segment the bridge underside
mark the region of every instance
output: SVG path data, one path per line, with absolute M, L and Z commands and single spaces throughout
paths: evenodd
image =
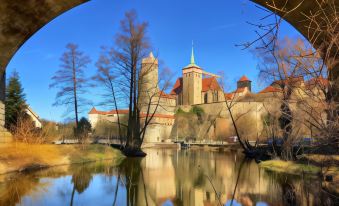
M 3 104 L 5 96 L 5 70 L 8 63 L 17 50 L 36 32 L 50 21 L 64 12 L 88 1 L 89 0 L 25 0 L 21 1 L 5 0 L 0 0 L 0 81 L 0 131 L 4 124 L 4 108 Z M 283 15 L 284 19 L 292 25 L 302 34 L 308 39 L 306 26 L 308 22 L 304 21 L 305 19 L 302 13 L 308 14 L 313 11 L 317 11 L 316 0 L 250 0 L 270 10 L 276 11 L 279 15 Z M 301 5 L 287 15 L 284 15 L 282 11 L 276 10 L 268 5 L 273 5 L 274 2 L 278 9 L 283 7 L 289 10 L 300 4 Z M 339 67 L 333 69 L 333 76 L 338 85 L 338 79 Z M 313 46 L 316 48 L 321 44 L 318 42 L 314 42 Z M 334 1 L 337 7 L 339 6 L 339 1 Z M 319 39 L 323 39 L 321 36 Z

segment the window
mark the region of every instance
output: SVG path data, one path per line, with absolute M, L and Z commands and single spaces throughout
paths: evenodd
M 217 102 L 218 100 L 218 95 L 217 91 L 213 91 L 213 102 Z
M 204 103 L 207 103 L 208 97 L 206 92 L 204 95 Z

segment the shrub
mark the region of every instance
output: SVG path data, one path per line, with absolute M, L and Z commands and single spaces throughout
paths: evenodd
M 16 125 L 12 125 L 11 130 L 13 134 L 14 139 L 18 141 L 21 141 L 27 143 L 32 143 L 39 144 L 44 142 L 45 141 L 43 133 L 42 133 L 40 128 L 35 128 L 33 121 L 28 117 L 26 116 L 19 116 L 17 120 Z
M 186 112 L 179 107 L 176 111 L 175 114 L 185 114 Z
M 190 112 L 195 114 L 199 117 L 201 117 L 204 113 L 204 111 L 201 107 L 197 106 L 193 106 L 190 110 Z

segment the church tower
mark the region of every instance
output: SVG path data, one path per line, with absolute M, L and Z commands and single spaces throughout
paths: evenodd
M 202 69 L 198 66 L 195 63 L 193 42 L 192 44 L 192 48 L 191 59 L 190 64 L 185 67 L 182 69 L 183 87 L 183 92 L 182 90 L 183 96 L 183 104 L 186 105 L 200 104 L 202 99 L 201 95 L 202 87 Z

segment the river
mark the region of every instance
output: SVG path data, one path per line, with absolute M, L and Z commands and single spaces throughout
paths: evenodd
M 253 161 L 245 160 L 243 155 L 238 150 L 217 151 L 198 149 L 181 150 L 171 149 L 148 149 L 144 151 L 148 154 L 144 159 L 134 158 L 125 159 L 118 165 L 111 161 L 102 161 L 98 162 L 55 167 L 39 171 L 23 174 L 16 173 L 0 176 L 0 205 L 8 206 L 15 205 L 35 206 L 86 205 L 92 206 L 101 205 L 146 205 L 186 205 L 190 206 L 229 205 L 263 206 L 270 205 L 335 205 L 330 195 L 321 189 L 321 181 L 315 177 L 285 175 L 267 171 L 261 168 Z

